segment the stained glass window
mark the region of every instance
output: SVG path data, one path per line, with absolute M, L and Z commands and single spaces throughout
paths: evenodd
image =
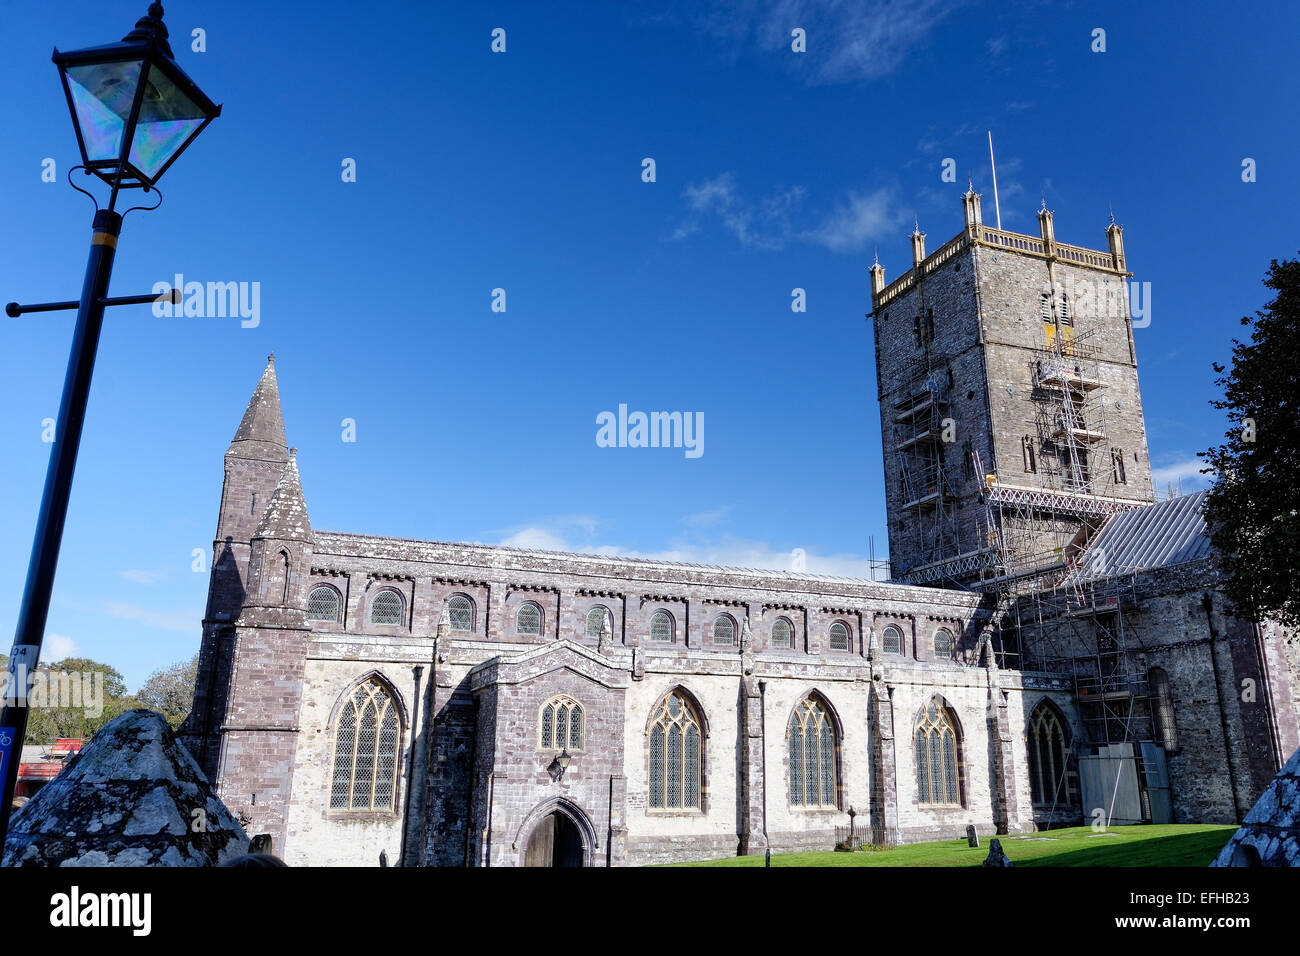
M 947 660 L 951 659 L 953 650 L 953 640 L 951 632 L 944 628 L 940 628 L 934 635 L 934 651 L 936 660 Z
M 544 750 L 552 748 L 554 738 L 553 733 L 555 707 L 548 703 L 543 709 L 542 713 L 541 730 L 541 746 Z
M 955 721 L 947 708 L 931 701 L 922 711 L 916 723 L 914 753 L 916 763 L 917 795 L 918 803 L 924 805 L 957 805 L 961 804 L 959 756 Z
M 1074 804 L 1075 795 L 1069 773 L 1068 756 L 1069 750 L 1064 726 L 1053 708 L 1044 700 L 1034 711 L 1030 718 L 1027 751 L 1032 803 L 1039 808 Z
M 659 611 L 654 614 L 651 620 L 650 635 L 650 640 L 654 642 L 671 642 L 673 635 L 673 624 L 672 619 L 666 611 Z
M 735 623 L 729 615 L 722 615 L 715 622 L 713 629 L 713 643 L 720 645 L 733 645 L 735 640 Z
M 703 760 L 702 732 L 699 717 L 680 692 L 672 692 L 660 705 L 650 730 L 649 805 L 650 809 L 698 809 L 701 805 Z
M 380 681 L 373 679 L 359 686 L 340 707 L 336 722 L 330 808 L 372 811 L 393 811 L 395 797 L 397 769 L 401 747 L 400 726 L 396 706 L 389 692 Z
M 558 750 L 567 749 L 572 752 L 581 751 L 584 747 L 584 713 L 581 704 L 568 696 L 558 696 L 548 701 L 541 710 L 540 721 L 540 748 L 544 750 Z
M 903 654 L 902 645 L 903 638 L 901 630 L 897 627 L 891 625 L 885 628 L 883 635 L 883 649 L 884 653 L 893 654 Z
M 660 808 L 664 807 L 663 765 L 665 729 L 661 724 L 657 724 L 652 727 L 650 745 L 649 790 L 649 805 L 653 808 Z
M 390 589 L 385 589 L 376 594 L 371 606 L 370 615 L 370 623 L 377 625 L 399 625 L 403 623 L 404 615 L 404 600 L 398 592 Z
M 340 601 L 338 592 L 332 587 L 322 585 L 312 589 L 308 597 L 307 616 L 309 620 L 337 623 L 339 619 Z
M 836 732 L 828 709 L 818 696 L 808 696 L 796 708 L 787 727 L 787 742 L 790 766 L 790 802 L 792 806 L 833 807 L 838 805 L 836 760 L 838 749 Z
M 540 636 L 542 632 L 542 616 L 540 608 L 531 601 L 520 606 L 517 615 L 517 634 L 528 635 Z
M 472 631 L 474 607 L 470 599 L 462 595 L 458 595 L 451 598 L 448 603 L 451 628 L 455 631 Z
M 784 618 L 779 618 L 773 626 L 772 635 L 772 643 L 774 648 L 788 649 L 792 647 L 792 639 L 793 629 L 791 623 Z
M 840 622 L 836 622 L 830 627 L 829 645 L 832 650 L 849 650 L 850 646 L 850 640 L 849 631 L 846 625 Z

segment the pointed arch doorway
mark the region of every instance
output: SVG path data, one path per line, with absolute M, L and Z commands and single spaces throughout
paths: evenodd
M 530 834 L 524 856 L 524 867 L 582 867 L 584 860 L 583 842 L 579 829 L 569 816 L 558 811 L 553 811 L 539 820 Z

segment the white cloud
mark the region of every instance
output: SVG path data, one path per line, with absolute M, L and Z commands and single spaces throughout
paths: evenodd
M 1003 35 L 989 39 L 986 43 L 986 49 L 991 57 L 997 57 L 1004 53 L 1008 47 L 1009 43 L 1007 36 Z
M 859 251 L 871 243 L 896 231 L 905 218 L 894 206 L 893 191 L 887 187 L 883 187 L 863 196 L 852 192 L 815 230 L 803 234 L 800 238 L 822 245 L 834 252 L 848 252 Z
M 865 557 L 851 553 L 821 554 L 805 549 L 797 557 L 794 548 L 779 548 L 766 542 L 735 538 L 725 535 L 716 540 L 678 541 L 661 550 L 645 551 L 592 541 L 577 544 L 546 521 L 516 529 L 498 543 L 503 546 L 660 561 L 779 571 L 793 571 L 798 557 L 807 573 L 856 578 L 871 578 L 870 565 Z M 883 571 L 878 577 L 884 579 Z
M 130 582 L 143 585 L 151 585 L 156 583 L 164 577 L 163 572 L 134 569 L 122 570 L 117 572 L 118 576 Z
M 756 0 L 745 5 L 725 4 L 701 5 L 694 18 L 702 27 L 742 48 L 755 42 L 764 51 L 790 53 L 783 65 L 802 73 L 813 84 L 849 83 L 886 76 L 900 66 L 924 43 L 935 26 L 959 4 L 937 0 L 912 0 L 908 5 L 879 0 Z M 796 26 L 806 30 L 807 53 L 791 54 L 792 30 Z
M 81 650 L 75 641 L 68 636 L 51 633 L 47 633 L 44 638 L 42 650 L 45 652 L 41 655 L 45 662 L 53 663 L 71 657 L 81 657 Z
M 202 618 L 201 612 L 177 613 L 159 612 L 132 604 L 111 602 L 106 605 L 106 611 L 110 616 L 139 623 L 149 628 L 192 635 L 199 629 Z
M 702 512 L 683 516 L 682 523 L 689 527 L 709 527 L 714 526 L 722 522 L 730 509 L 727 505 L 712 511 Z
M 803 187 L 779 188 L 756 203 L 745 198 L 737 190 L 734 173 L 725 172 L 712 179 L 696 184 L 689 184 L 683 192 L 688 211 L 688 218 L 676 228 L 673 238 L 679 239 L 699 231 L 704 220 L 714 218 L 746 248 L 777 250 L 783 248 L 790 235 L 790 216 L 803 198 Z
M 683 192 L 687 215 L 674 231 L 673 239 L 681 239 L 699 232 L 707 221 L 715 221 L 746 249 L 777 251 L 793 240 L 819 245 L 836 252 L 857 252 L 892 233 L 906 219 L 895 206 L 894 191 L 891 187 L 882 187 L 865 194 L 850 192 L 815 228 L 797 231 L 791 226 L 800 211 L 806 192 L 802 186 L 778 187 L 761 199 L 753 200 L 743 195 L 737 186 L 734 172 L 725 172 L 713 178 L 688 185 Z
M 1176 492 L 1181 486 L 1182 492 L 1189 492 L 1210 486 L 1213 476 L 1202 474 L 1200 470 L 1207 465 L 1198 457 L 1184 457 L 1166 456 L 1168 463 L 1152 468 L 1152 483 L 1157 493 L 1164 493 L 1172 483 Z

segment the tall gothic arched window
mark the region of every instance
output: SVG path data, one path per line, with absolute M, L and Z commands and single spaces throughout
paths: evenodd
M 704 760 L 701 718 L 683 693 L 675 690 L 663 700 L 651 723 L 649 732 L 648 803 L 650 809 L 679 810 L 695 810 L 701 807 L 702 783 Z
M 827 705 L 817 695 L 810 695 L 799 703 L 792 714 L 787 729 L 787 744 L 789 763 L 790 805 L 804 807 L 834 807 L 838 805 L 837 774 L 838 741 L 836 730 Z
M 916 768 L 918 804 L 941 806 L 947 805 L 956 806 L 961 804 L 959 739 L 955 720 L 949 709 L 936 700 L 931 700 L 917 718 L 914 733 L 914 753 Z
M 1070 750 L 1068 733 L 1055 708 L 1043 700 L 1034 710 L 1029 721 L 1027 739 L 1027 750 L 1032 802 L 1035 807 L 1046 808 L 1073 804 L 1075 799 L 1069 771 Z
M 330 808 L 335 809 L 382 812 L 391 812 L 394 808 L 401 730 L 396 704 L 388 688 L 379 679 L 371 678 L 352 689 L 338 709 L 335 728 Z

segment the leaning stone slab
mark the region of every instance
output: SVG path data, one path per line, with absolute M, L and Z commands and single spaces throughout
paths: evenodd
M 3 866 L 206 866 L 219 864 L 246 853 L 249 838 L 214 792 L 209 782 L 160 714 L 138 708 L 123 714 L 102 728 L 56 777 L 12 817 L 3 857 Z

